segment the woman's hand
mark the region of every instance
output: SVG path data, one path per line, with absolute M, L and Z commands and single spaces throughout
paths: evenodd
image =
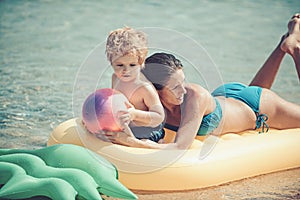
M 136 139 L 128 125 L 129 124 L 124 124 L 124 128 L 122 132 L 107 132 L 105 133 L 105 137 L 110 141 L 115 144 L 119 144 L 129 146 L 133 143 L 134 139 L 135 141 Z
M 98 132 L 96 135 L 97 138 L 105 142 L 111 142 L 106 135 L 106 131 L 101 130 L 99 131 Z
M 110 142 L 116 144 L 122 144 L 120 145 L 130 146 L 131 142 L 136 139 L 133 134 L 131 130 L 128 126 L 125 126 L 124 130 L 122 131 L 117 132 L 105 131 L 102 130 L 97 133 L 96 136 L 99 139 L 105 142 Z

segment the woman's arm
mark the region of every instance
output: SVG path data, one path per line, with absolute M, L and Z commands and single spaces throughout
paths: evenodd
M 198 85 L 194 84 L 190 84 L 186 86 L 187 93 L 186 93 L 184 102 L 181 109 L 182 114 L 181 115 L 181 121 L 180 126 L 176 134 L 175 143 L 178 149 L 184 149 L 189 148 L 195 138 L 196 135 L 201 123 L 202 119 L 206 112 L 209 107 L 210 109 L 212 97 L 210 93 L 205 89 Z
M 169 144 L 159 144 L 155 142 L 148 140 L 140 140 L 134 137 L 128 124 L 124 124 L 124 127 L 123 132 L 105 132 L 99 133 L 99 136 L 97 135 L 98 138 L 104 141 L 108 141 L 113 143 L 132 147 L 140 148 L 159 149 L 168 148 Z

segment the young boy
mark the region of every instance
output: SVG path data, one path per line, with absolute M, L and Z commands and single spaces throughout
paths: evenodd
M 163 107 L 161 103 L 158 95 L 155 89 L 151 83 L 147 82 L 141 73 L 148 52 L 146 35 L 142 32 L 128 27 L 115 30 L 108 35 L 106 46 L 106 55 L 113 68 L 114 72 L 112 76 L 112 88 L 122 92 L 128 99 L 130 103 L 128 106 L 128 112 L 122 112 L 118 119 L 124 124 L 128 124 L 135 137 L 139 139 L 148 139 L 158 143 L 164 136 L 164 132 L 162 124 L 165 116 Z

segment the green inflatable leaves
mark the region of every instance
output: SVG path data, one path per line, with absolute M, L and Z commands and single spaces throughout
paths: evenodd
M 15 149 L 0 149 L 0 158 L 1 162 L 15 163 L 22 168 L 31 176 L 37 177 L 44 179 L 43 177 L 58 177 L 63 180 L 64 180 L 74 187 L 78 193 L 78 197 L 89 199 L 96 199 L 87 196 L 89 195 L 96 196 L 95 189 L 97 187 L 98 192 L 112 197 L 128 199 L 137 199 L 136 195 L 129 190 L 117 180 L 117 170 L 112 164 L 97 154 L 85 148 L 79 146 L 67 144 L 61 144 L 35 150 Z M 7 182 L 0 191 L 6 186 Z M 98 193 L 98 199 L 101 198 Z
M 16 199 L 25 198 L 29 198 L 35 196 L 46 196 L 52 199 L 57 199 L 66 200 L 75 199 L 77 193 L 73 187 L 67 182 L 61 179 L 55 178 L 46 178 L 40 179 L 27 175 L 23 168 L 17 165 L 10 163 L 0 162 L 0 183 L 5 185 L 1 188 L 0 193 L 0 198 Z
M 87 199 L 101 200 L 101 197 L 96 189 L 98 186 L 94 180 L 90 175 L 85 172 L 81 170 L 69 168 L 56 168 L 47 166 L 44 161 L 40 158 L 36 156 L 28 154 L 22 153 L 18 153 L 20 154 L 16 154 L 6 155 L 0 156 L 0 162 L 7 162 L 15 164 L 21 167 L 25 170 L 27 174 L 33 177 L 40 178 L 47 178 L 51 177 L 63 179 L 64 180 L 71 184 L 74 189 L 78 192 L 78 196 Z

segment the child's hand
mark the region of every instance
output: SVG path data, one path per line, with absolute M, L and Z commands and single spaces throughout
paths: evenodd
M 130 121 L 133 121 L 135 119 L 135 115 L 134 112 L 135 114 L 135 109 L 134 105 L 133 105 L 129 102 L 125 102 L 127 108 L 130 115 Z
M 119 111 L 117 114 L 118 122 L 119 125 L 123 130 L 127 124 L 128 127 L 128 125 L 131 121 L 131 117 L 129 111 Z
M 129 102 L 125 102 L 127 109 L 126 111 L 124 110 L 118 112 L 117 114 L 120 126 L 123 128 L 124 128 L 124 126 L 129 124 L 130 122 L 134 120 L 135 114 L 134 116 L 135 110 L 134 106 L 130 103 Z

